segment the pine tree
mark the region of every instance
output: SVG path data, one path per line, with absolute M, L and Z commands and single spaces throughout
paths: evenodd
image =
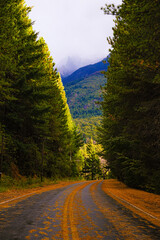
M 103 117 L 102 128 L 100 132 L 100 136 L 105 152 L 105 156 L 109 163 L 112 170 L 116 177 L 130 185 L 136 187 L 148 188 L 152 189 L 151 185 L 154 185 L 153 189 L 157 191 L 155 184 L 160 167 L 159 156 L 160 152 L 159 137 L 159 122 L 158 118 L 159 114 L 159 98 L 158 94 L 160 85 L 159 84 L 159 41 L 160 33 L 158 29 L 158 24 L 160 17 L 159 10 L 160 7 L 157 1 L 123 1 L 122 5 L 116 9 L 114 6 L 106 6 L 105 12 L 117 15 L 115 22 L 114 35 L 113 39 L 108 39 L 112 46 L 110 61 L 110 66 L 106 75 L 107 79 L 107 83 L 104 89 L 104 100 L 102 104 L 103 110 Z
M 98 154 L 97 155 L 95 144 L 94 145 L 92 138 L 86 145 L 86 153 L 84 152 L 85 157 L 84 166 L 83 172 L 88 174 L 85 176 L 89 179 L 93 180 L 100 176 L 101 175 L 100 160 Z
M 63 177 L 67 176 L 78 175 L 75 158 L 81 144 L 81 139 L 76 129 L 71 116 L 62 82 L 49 51 L 48 47 L 43 38 L 38 39 L 38 34 L 32 30 L 32 23 L 28 16 L 31 8 L 26 7 L 23 0 L 17 0 L 5 1 L 1 0 L 0 7 L 1 14 L 0 21 L 1 25 L 0 34 L 0 91 L 0 156 L 3 163 L 0 160 L 0 170 L 11 175 L 11 165 L 14 164 L 21 174 L 27 176 L 31 176 L 35 175 L 40 176 L 42 181 L 43 176 L 52 177 L 60 176 Z

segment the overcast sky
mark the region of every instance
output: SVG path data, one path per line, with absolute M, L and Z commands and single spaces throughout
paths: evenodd
M 120 4 L 122 0 L 26 0 L 27 6 L 34 6 L 31 13 L 30 12 L 30 17 L 35 23 L 33 27 L 45 40 L 49 47 L 52 56 L 57 64 L 61 64 L 62 61 L 68 57 L 75 57 L 80 58 L 85 61 L 87 59 L 93 62 L 99 59 L 102 59 L 108 55 L 109 46 L 106 39 L 108 36 L 112 36 L 113 18 L 112 16 L 104 15 L 103 11 L 99 9 L 106 4 L 104 3 L 113 3 Z

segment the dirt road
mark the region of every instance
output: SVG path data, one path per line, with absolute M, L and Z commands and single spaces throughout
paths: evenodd
M 101 185 L 102 181 L 93 181 L 89 182 L 83 182 L 72 184 L 66 187 L 61 188 L 45 192 L 31 196 L 17 203 L 13 207 L 5 208 L 0 210 L 0 240 L 26 240 L 24 239 L 33 240 L 48 240 L 53 239 L 74 240 L 78 240 L 82 239 L 87 240 L 91 239 L 94 240 L 100 239 L 113 240 L 122 240 L 126 239 L 130 240 L 135 239 L 147 240 L 149 239 L 156 240 L 160 239 L 160 229 L 137 215 L 128 210 L 122 205 L 102 191 Z

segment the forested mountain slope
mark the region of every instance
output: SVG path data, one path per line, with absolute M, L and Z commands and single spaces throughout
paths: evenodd
M 106 63 L 102 62 L 103 61 L 93 64 L 94 65 L 89 65 L 79 69 L 69 76 L 63 80 L 65 88 L 67 99 L 70 109 L 72 115 L 75 120 L 76 124 L 78 124 L 83 134 L 84 138 L 91 138 L 91 137 L 95 139 L 97 134 L 97 130 L 96 126 L 100 124 L 100 117 L 102 113 L 100 107 L 101 106 L 97 103 L 102 101 L 102 92 L 101 87 L 105 85 L 106 79 L 101 72 L 103 70 L 107 70 L 108 66 L 108 61 L 106 58 Z
M 102 100 L 101 95 L 101 86 L 104 86 L 106 80 L 102 74 L 96 73 L 94 74 L 89 76 L 80 81 L 76 81 L 71 84 L 67 84 L 65 87 L 66 94 L 68 101 L 68 102 L 73 118 L 83 118 L 97 116 L 101 115 L 101 111 L 98 106 L 97 102 Z

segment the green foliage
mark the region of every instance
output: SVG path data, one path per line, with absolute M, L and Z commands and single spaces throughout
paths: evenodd
M 101 120 L 101 116 L 97 116 L 95 117 L 85 118 L 79 119 L 81 118 L 75 119 L 74 120 L 74 121 L 77 126 L 79 130 L 82 134 L 84 139 L 86 140 L 92 138 L 96 140 L 97 138 L 97 134 L 98 132 L 97 127 L 100 126 Z
M 160 101 L 159 95 L 160 85 L 159 79 L 160 73 L 160 45 L 158 40 L 160 37 L 160 32 L 158 28 L 160 17 L 160 6 L 158 1 L 148 1 L 144 0 L 140 1 L 135 0 L 133 1 L 123 1 L 122 5 L 117 8 L 113 5 L 106 5 L 105 14 L 116 14 L 116 17 L 113 38 L 108 40 L 112 47 L 110 58 L 110 66 L 105 74 L 107 78 L 107 83 L 104 88 L 103 93 L 103 100 L 102 104 L 103 114 L 102 125 L 99 131 L 100 142 L 103 146 L 105 159 L 109 162 L 109 165 L 113 173 L 117 178 L 131 186 L 146 189 L 154 189 L 155 192 L 159 192 L 155 179 L 160 168 L 160 163 L 159 159 L 160 153 L 160 143 L 159 139 L 160 133 L 160 123 L 159 119 L 160 115 L 159 101 Z
M 78 81 L 72 82 L 72 84 L 65 85 L 66 94 L 68 101 L 69 106 L 75 123 L 78 127 L 79 131 L 82 133 L 84 140 L 89 139 L 91 138 L 96 139 L 97 135 L 97 128 L 100 124 L 101 118 L 101 112 L 100 105 L 98 104 L 102 99 L 101 95 L 102 95 L 101 89 L 100 86 L 104 86 L 106 80 L 102 74 L 96 73 Z
M 106 80 L 102 74 L 94 74 L 78 82 L 73 83 L 65 86 L 66 95 L 68 100 L 69 108 L 70 106 L 71 113 L 74 119 L 77 118 L 88 118 L 101 115 L 101 111 L 97 102 L 101 101 L 102 99 L 101 95 L 102 95 L 101 91 L 100 86 L 104 86 Z
M 90 141 L 86 144 L 84 145 L 82 149 L 83 161 L 83 167 L 82 171 L 85 178 L 88 179 L 93 180 L 101 177 L 102 175 L 102 171 L 100 163 L 99 153 L 101 149 L 99 145 L 94 144 L 93 140 L 91 138 Z
M 59 181 L 61 181 L 63 177 L 62 176 L 55 178 L 56 177 L 48 178 L 45 177 L 41 183 L 41 178 L 35 177 L 30 177 L 30 176 L 27 178 L 23 176 L 22 178 L 22 176 L 18 179 L 16 179 L 14 178 L 3 174 L 2 177 L 0 184 L 0 193 L 5 192 L 12 189 L 19 189 L 17 190 L 24 189 L 29 189 L 46 186 L 55 184 Z M 73 178 L 66 178 L 65 181 L 80 180 L 76 177 L 77 178 L 71 177 Z
M 42 181 L 44 177 L 55 177 L 60 176 L 67 177 L 78 175 L 75 159 L 77 153 L 82 143 L 81 137 L 73 122 L 68 105 L 61 79 L 54 66 L 55 65 L 49 51 L 48 47 L 43 38 L 37 39 L 37 33 L 33 32 L 31 20 L 27 17 L 31 9 L 26 7 L 23 0 L 9 1 L 1 1 L 0 6 L 1 15 L 0 20 L 1 27 L 0 32 L 0 66 L 0 160 L 0 172 L 3 172 L 11 176 L 17 174 L 28 176 L 40 176 Z M 16 166 L 13 170 L 12 166 Z

